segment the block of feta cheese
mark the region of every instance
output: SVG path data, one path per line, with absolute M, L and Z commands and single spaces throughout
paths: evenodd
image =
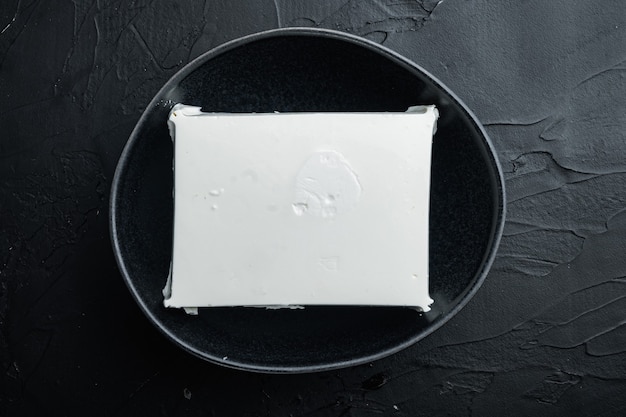
M 165 306 L 183 308 L 193 315 L 199 307 L 224 306 L 260 306 L 272 308 L 320 305 L 405 306 L 428 312 L 432 300 L 429 295 L 428 240 L 431 146 L 438 113 L 434 106 L 418 106 L 407 112 L 355 113 L 282 113 L 248 114 L 204 113 L 200 108 L 178 104 L 171 110 L 168 123 L 174 144 L 174 227 L 171 272 L 163 292 Z

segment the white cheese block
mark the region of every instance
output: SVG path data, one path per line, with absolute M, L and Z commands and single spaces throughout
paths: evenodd
M 197 307 L 222 306 L 263 306 L 270 307 L 319 305 L 409 306 L 428 312 L 431 301 L 428 289 L 428 234 L 431 144 L 438 114 L 435 106 L 424 106 L 407 113 L 310 113 L 234 114 L 202 113 L 199 108 L 178 104 L 170 113 L 169 124 L 175 150 L 174 171 L 174 230 L 172 268 L 164 293 L 166 307 L 184 307 L 190 313 Z

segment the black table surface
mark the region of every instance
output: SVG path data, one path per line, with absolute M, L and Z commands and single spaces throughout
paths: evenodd
M 265 416 L 471 415 L 620 416 L 626 414 L 626 19 L 624 1 L 529 0 L 298 1 L 74 1 L 6 0 L 0 4 L 0 367 L 0 415 L 122 415 Z M 110 185 L 119 155 L 143 109 L 165 81 L 194 57 L 233 38 L 263 30 L 291 26 L 312 26 L 346 31 L 376 41 L 420 64 L 448 85 L 478 116 L 493 141 L 507 179 L 507 224 L 494 266 L 477 295 L 456 317 L 418 344 L 388 358 L 357 367 L 314 374 L 272 375 L 235 371 L 200 361 L 167 341 L 141 313 L 122 280 L 113 256 L 107 227 Z

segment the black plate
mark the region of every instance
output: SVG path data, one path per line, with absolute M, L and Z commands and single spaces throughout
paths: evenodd
M 112 242 L 120 269 L 131 292 L 146 315 L 170 339 L 197 356 L 227 366 L 265 372 L 308 372 L 360 364 L 392 354 L 420 340 L 447 321 L 468 301 L 482 283 L 493 259 L 504 221 L 504 192 L 501 171 L 488 138 L 477 120 L 459 99 L 431 75 L 415 64 L 387 49 L 369 41 L 337 32 L 307 28 L 274 30 L 242 38 L 208 52 L 186 66 L 164 85 L 142 115 L 121 156 L 112 185 L 110 219 Z M 314 307 L 301 310 L 267 310 L 256 308 L 225 308 L 201 309 L 199 317 L 191 317 L 176 309 L 164 309 L 162 291 L 168 273 L 172 246 L 173 201 L 172 146 L 166 123 L 169 110 L 177 102 L 200 106 L 210 112 L 404 111 L 411 105 L 435 103 L 441 112 L 433 148 L 430 228 L 430 293 L 435 302 L 430 312 L 422 315 L 410 309 L 377 307 Z

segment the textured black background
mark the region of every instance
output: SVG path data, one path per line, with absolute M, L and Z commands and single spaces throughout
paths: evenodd
M 258 416 L 477 415 L 616 416 L 626 415 L 626 45 L 626 5 L 622 0 L 595 2 L 567 0 L 321 1 L 108 1 L 2 0 L 0 12 L 0 415 L 129 415 Z M 191 357 L 158 334 L 134 303 L 118 272 L 109 243 L 107 213 L 110 184 L 118 156 L 144 107 L 164 82 L 191 59 L 228 40 L 261 30 L 289 26 L 320 26 L 365 36 L 412 59 L 436 75 L 463 99 L 487 127 L 506 173 L 508 220 L 495 265 L 477 296 L 450 322 L 417 345 L 384 360 L 351 369 L 308 375 L 261 375 L 220 368 Z

